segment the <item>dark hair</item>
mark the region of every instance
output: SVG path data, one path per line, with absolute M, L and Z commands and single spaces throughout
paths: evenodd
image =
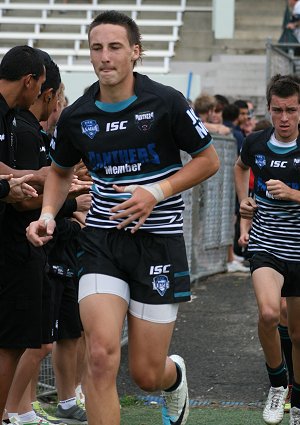
M 244 100 L 239 99 L 235 101 L 234 104 L 235 105 L 240 109 L 248 109 L 248 105 L 246 101 Z
M 0 79 L 3 79 L 11 81 L 18 81 L 24 76 L 31 74 L 34 79 L 38 80 L 40 76 L 44 74 L 44 68 L 43 61 L 37 51 L 37 50 L 26 45 L 21 46 L 16 46 L 9 50 L 3 57 L 0 66 Z
M 50 62 L 47 58 L 44 62 L 46 70 L 46 79 L 44 83 L 42 84 L 41 89 L 41 94 L 47 90 L 47 89 L 52 88 L 54 93 L 59 89 L 61 82 L 61 78 L 59 69 L 57 65 L 50 59 Z
M 267 128 L 272 127 L 272 123 L 269 120 L 265 119 L 261 119 L 261 120 L 257 122 L 255 126 L 254 131 L 257 131 L 262 130 Z
M 222 106 L 221 110 L 222 109 L 223 109 L 225 105 L 229 105 L 229 100 L 224 96 L 219 94 L 215 94 L 214 96 L 218 105 Z
M 122 26 L 126 29 L 129 42 L 130 46 L 138 45 L 140 49 L 140 53 L 142 56 L 143 49 L 141 39 L 141 34 L 138 26 L 135 21 L 125 14 L 119 12 L 114 10 L 110 10 L 102 13 L 97 16 L 92 22 L 89 27 L 88 32 L 88 37 L 90 42 L 90 34 L 93 28 L 97 27 L 98 25 L 105 24 L 109 24 Z
M 266 94 L 268 108 L 270 105 L 272 96 L 274 95 L 282 98 L 286 98 L 292 96 L 296 94 L 298 95 L 298 101 L 300 104 L 300 91 L 299 78 L 292 75 L 282 75 L 278 74 L 273 76 L 268 84 Z
M 45 51 L 38 48 L 35 48 L 35 49 L 42 60 L 44 64 L 51 62 L 52 60 L 51 56 Z
M 230 105 L 225 105 L 223 111 L 222 115 L 224 121 L 228 121 L 232 122 L 236 120 L 239 116 L 239 108 L 237 105 L 233 104 L 228 104 Z

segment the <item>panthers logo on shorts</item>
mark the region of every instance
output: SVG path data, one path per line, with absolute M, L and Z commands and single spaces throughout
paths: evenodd
M 167 290 L 170 286 L 168 278 L 166 275 L 160 275 L 155 277 L 154 277 L 152 282 L 153 284 L 153 290 L 155 290 L 163 297 Z

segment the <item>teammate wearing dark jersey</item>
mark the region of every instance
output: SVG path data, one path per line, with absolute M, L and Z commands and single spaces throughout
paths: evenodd
M 300 140 L 298 127 L 300 116 L 300 89 L 298 81 L 291 76 L 282 76 L 278 75 L 273 77 L 267 89 L 267 101 L 273 127 L 247 136 L 235 168 L 236 187 L 240 203 L 241 216 L 248 221 L 243 223 L 241 242 L 248 245 L 248 250 L 252 255 L 250 261 L 253 284 L 259 310 L 258 333 L 264 353 L 271 386 L 263 415 L 266 424 L 277 424 L 281 422 L 284 412 L 284 403 L 288 388 L 286 368 L 282 356 L 279 333 L 277 327 L 279 323 L 281 295 L 287 297 L 288 323 L 289 333 L 293 346 L 293 358 L 294 380 L 291 398 L 290 425 L 300 424 L 300 314 L 300 287 L 299 282 L 300 264 Z M 255 200 L 247 196 L 250 167 L 255 175 L 254 188 Z
M 45 81 L 45 69 L 43 63 L 35 49 L 25 46 L 16 46 L 8 51 L 4 56 L 0 65 L 0 166 L 0 174 L 12 174 L 11 154 L 10 147 L 11 147 L 12 127 L 14 117 L 14 113 L 13 109 L 17 107 L 28 108 L 36 99 L 40 91 L 42 83 Z M 0 351 L 0 417 L 2 418 L 4 408 L 9 388 L 18 359 L 22 352 L 18 347 L 14 347 L 14 349 L 1 346 Z M 0 262 L 2 265 L 4 248 L 1 234 L 1 243 Z M 3 212 L 3 207 L 4 203 L 0 203 L 0 222 Z M 15 307 L 8 313 L 13 317 Z M 0 287 L 2 291 L 3 282 L 0 279 Z M 2 167 L 3 162 L 9 165 Z M 16 176 L 14 172 L 14 177 L 21 177 L 21 175 Z M 0 223 L 1 228 L 3 223 Z
M 79 296 L 81 317 L 87 340 L 87 355 L 88 363 L 84 384 L 89 425 L 120 425 L 120 410 L 116 386 L 116 380 L 120 359 L 120 341 L 124 318 L 128 312 L 129 366 L 132 377 L 141 388 L 147 391 L 163 390 L 165 405 L 163 409 L 163 424 L 185 424 L 188 416 L 188 393 L 183 359 L 179 356 L 167 356 L 179 303 L 190 299 L 190 287 L 188 267 L 182 233 L 182 219 L 183 203 L 179 193 L 205 180 L 217 171 L 219 163 L 209 134 L 181 94 L 172 88 L 161 85 L 142 75 L 133 72 L 133 67 L 142 54 L 140 31 L 133 20 L 125 15 L 114 11 L 108 11 L 95 18 L 89 29 L 89 41 L 92 63 L 99 80 L 77 101 L 63 112 L 52 141 L 52 164 L 45 188 L 42 216 L 28 227 L 28 237 L 34 244 L 41 245 L 50 239 L 55 225 L 54 217 L 66 197 L 74 165 L 82 158 L 93 176 L 92 203 L 81 238 Z M 183 168 L 180 157 L 180 148 L 191 154 L 192 160 Z
M 38 195 L 35 189 L 31 186 L 25 183 L 30 180 L 33 176 L 33 174 L 28 174 L 22 177 L 17 178 L 13 178 L 13 174 L 9 175 L 0 175 L 0 200 L 8 203 L 12 203 L 21 201 L 27 198 L 37 197 Z
M 18 107 L 24 109 L 29 108 L 38 96 L 41 86 L 45 79 L 45 70 L 41 59 L 36 49 L 26 46 L 16 46 L 8 51 L 2 60 L 0 67 L 0 175 L 13 175 L 18 178 L 24 176 L 25 172 L 21 172 L 13 171 L 14 165 L 12 160 L 11 143 L 12 127 L 15 114 L 14 109 Z M 35 183 L 39 183 L 42 177 L 40 172 L 39 176 L 30 176 L 30 180 Z M 21 200 L 25 197 L 20 194 L 16 201 Z M 36 196 L 35 191 L 31 190 L 32 193 Z M 23 180 L 27 181 L 28 177 Z M 22 67 L 19 66 L 22 62 Z

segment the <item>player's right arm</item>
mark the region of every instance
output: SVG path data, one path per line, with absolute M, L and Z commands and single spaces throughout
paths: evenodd
M 73 167 L 65 168 L 58 167 L 55 163 L 52 163 L 45 183 L 43 197 L 43 204 L 40 219 L 30 224 L 27 229 L 27 238 L 34 246 L 41 246 L 48 242 L 52 237 L 55 227 L 55 222 L 54 218 L 62 206 L 68 194 L 73 177 Z
M 240 205 L 240 213 L 242 218 L 248 219 L 252 219 L 254 213 L 257 208 L 257 204 L 255 203 L 254 199 L 248 196 L 249 187 L 250 167 L 246 165 L 242 162 L 241 157 L 239 157 L 234 167 L 234 171 L 235 185 L 236 191 Z
M 252 220 L 241 218 L 240 221 L 240 236 L 238 242 L 238 243 L 241 247 L 245 248 L 248 246 L 249 238 L 249 233 L 251 228 L 252 222 Z

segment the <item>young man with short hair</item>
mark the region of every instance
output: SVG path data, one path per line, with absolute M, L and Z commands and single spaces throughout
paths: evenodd
M 12 147 L 13 129 L 12 130 L 15 114 L 14 107 L 28 108 L 35 102 L 41 90 L 41 86 L 45 80 L 45 68 L 42 60 L 36 50 L 28 46 L 16 46 L 7 52 L 2 59 L 0 66 L 0 134 L 1 138 L 0 149 L 0 161 L 5 164 L 4 168 L 0 167 L 1 173 L 11 173 L 14 166 Z M 11 384 L 18 361 L 25 348 L 21 347 L 17 344 L 13 345 L 9 344 L 1 338 L 2 333 L 5 332 L 7 317 L 5 316 L 3 324 L 0 328 L 0 416 L 2 417 L 9 388 Z M 22 300 L 10 299 L 12 306 L 8 316 L 13 320 L 16 308 L 21 308 Z M 6 288 L 1 276 L 0 287 L 0 296 L 2 300 L 5 295 Z M 3 255 L 5 248 L 3 245 L 3 239 L 1 234 L 1 246 L 0 263 L 3 264 Z M 2 224 L 3 209 L 0 214 L 1 228 Z
M 246 138 L 239 158 L 235 166 L 235 174 L 236 188 L 240 203 L 241 216 L 249 222 L 242 221 L 240 241 L 244 244 L 248 244 L 248 252 L 252 255 L 250 262 L 253 284 L 259 310 L 258 333 L 264 353 L 271 386 L 263 415 L 266 424 L 277 424 L 281 422 L 284 414 L 284 403 L 288 390 L 287 371 L 283 360 L 278 329 L 280 314 L 281 295 L 287 297 L 288 330 L 293 346 L 293 358 L 294 380 L 291 398 L 290 425 L 300 424 L 300 287 L 299 283 L 300 263 L 300 185 L 299 181 L 300 171 L 300 142 L 298 126 L 300 117 L 300 92 L 299 83 L 291 76 L 276 75 L 272 78 L 267 90 L 267 103 L 273 127 L 254 133 Z M 255 177 L 254 186 L 255 200 L 247 196 L 250 167 Z
M 181 93 L 171 88 L 155 82 L 143 75 L 133 72 L 134 65 L 142 55 L 141 35 L 135 22 L 126 15 L 112 10 L 96 16 L 89 29 L 89 41 L 92 63 L 98 79 L 80 99 L 63 111 L 51 144 L 53 161 L 45 187 L 42 214 L 38 221 L 31 223 L 27 231 L 29 240 L 36 245 L 42 245 L 51 239 L 55 224 L 54 218 L 67 194 L 74 166 L 82 158 L 93 178 L 92 203 L 81 238 L 79 295 L 80 311 L 86 338 L 88 364 L 84 384 L 89 425 L 120 425 L 120 408 L 116 385 L 116 381 L 120 360 L 120 343 L 124 317 L 128 314 L 129 366 L 132 377 L 141 388 L 147 391 L 163 390 L 165 405 L 163 409 L 163 424 L 186 424 L 189 407 L 184 359 L 177 355 L 167 357 L 179 303 L 190 300 L 190 282 L 182 230 L 183 203 L 179 193 L 205 180 L 217 171 L 219 162 L 209 134 Z M 180 158 L 180 148 L 191 154 L 192 160 L 183 167 Z

